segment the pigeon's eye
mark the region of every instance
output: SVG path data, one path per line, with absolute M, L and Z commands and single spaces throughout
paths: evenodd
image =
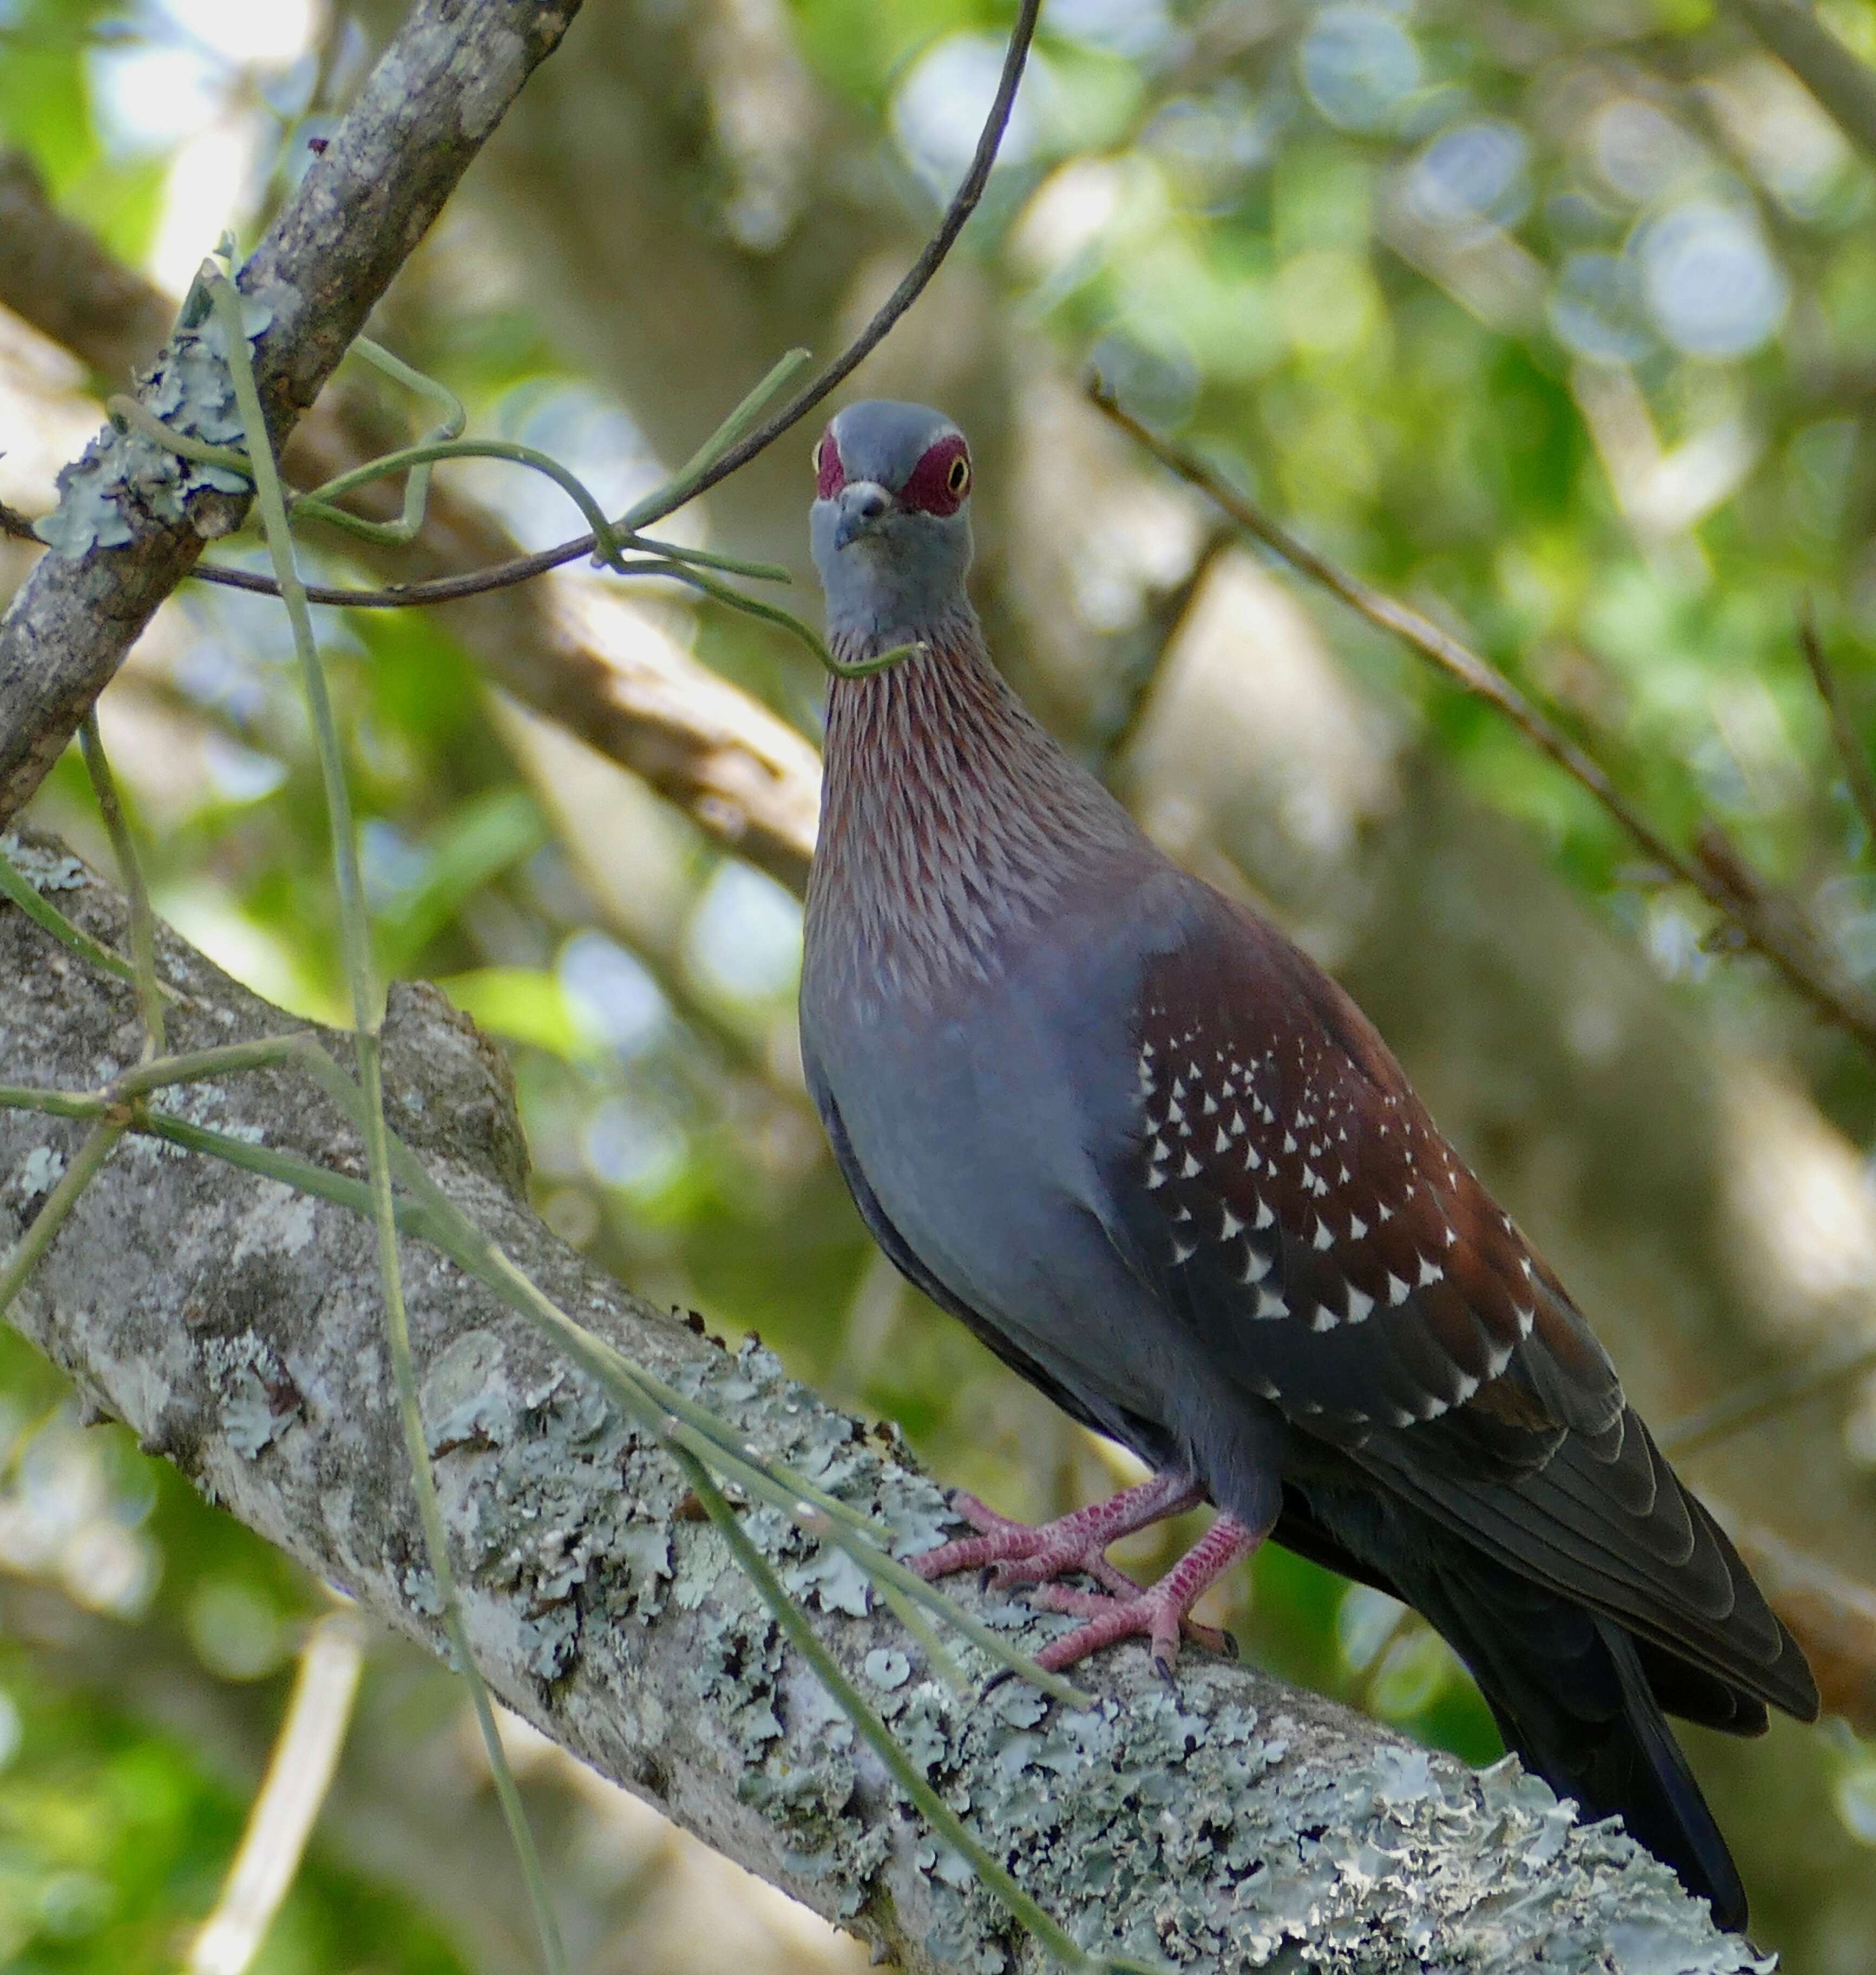
M 955 514 L 971 488 L 972 474 L 968 448 L 961 434 L 948 433 L 926 451 L 900 491 L 901 504 L 910 510 L 945 519 Z

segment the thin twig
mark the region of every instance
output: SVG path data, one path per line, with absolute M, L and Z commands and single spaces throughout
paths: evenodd
M 128 902 L 133 975 L 136 985 L 145 1037 L 143 1060 L 146 1063 L 163 1056 L 165 1050 L 164 1001 L 155 971 L 154 922 L 147 886 L 99 731 L 95 705 L 83 716 L 79 734 L 82 756 L 117 861 Z
M 1820 935 L 1796 905 L 1767 886 L 1714 823 L 1703 825 L 1691 856 L 1672 846 L 1618 791 L 1603 768 L 1489 662 L 1430 619 L 1341 568 L 1277 524 L 1189 449 L 1157 435 L 1123 409 L 1102 379 L 1091 377 L 1086 391 L 1096 406 L 1169 468 L 1210 497 L 1236 524 L 1306 577 L 1339 597 L 1365 620 L 1402 639 L 1471 694 L 1496 708 L 1596 800 L 1647 855 L 1707 901 L 1818 1010 L 1876 1055 L 1876 1003 L 1844 974 Z
M 1135 660 L 1121 682 L 1122 708 L 1097 744 L 1092 764 L 1105 780 L 1132 747 L 1138 734 L 1165 662 L 1220 555 L 1232 539 L 1230 530 L 1220 527 L 1206 536 L 1187 572 L 1175 584 L 1150 597 L 1144 619 L 1134 638 L 1123 642 Z
M 1849 790 L 1864 821 L 1869 849 L 1876 852 L 1876 773 L 1858 735 L 1841 689 L 1840 683 L 1824 649 L 1808 604 L 1801 611 L 1799 624 L 1799 642 L 1830 720 L 1834 741 L 1844 767 Z
M 471 1651 L 453 1576 L 421 1411 L 404 1297 L 392 1184 L 367 919 L 356 833 L 337 727 L 294 557 L 284 493 L 272 451 L 246 336 L 240 296 L 232 281 L 211 262 L 205 272 L 246 439 L 264 531 L 291 624 L 320 757 L 340 908 L 341 943 L 350 997 L 363 1107 L 369 1174 L 393 1369 L 421 1527 L 444 1625 L 477 1716 L 496 1791 L 526 1887 L 548 1975 L 566 1975 L 566 1959 L 540 1858 L 499 1737 L 487 1689 Z
M 285 513 L 333 522 L 367 540 L 383 541 L 385 536 L 322 497 L 353 489 L 408 468 L 455 457 L 495 458 L 530 466 L 555 481 L 595 523 L 599 544 L 595 555 L 618 576 L 654 575 L 692 587 L 719 603 L 783 629 L 809 649 L 829 673 L 842 679 L 860 679 L 881 672 L 927 649 L 917 642 L 899 645 L 869 658 L 851 661 L 839 659 L 812 626 L 789 611 L 741 593 L 705 573 L 706 566 L 787 582 L 789 572 L 777 567 L 664 545 L 665 552 L 626 561 L 624 550 L 648 550 L 654 545 L 632 531 L 637 516 L 656 506 L 656 496 L 615 525 L 608 522 L 593 496 L 575 475 L 551 456 L 515 442 L 464 439 L 430 443 L 398 451 L 353 468 L 312 495 L 288 499 Z M 178 436 L 137 407 L 142 430 L 156 444 L 172 444 Z M 252 478 L 255 469 L 246 455 L 228 452 L 237 470 Z M 305 603 L 309 593 L 297 577 L 294 594 Z
M 616 525 L 638 529 L 662 519 L 742 468 L 826 399 L 874 350 L 928 285 L 979 203 L 1004 133 L 1034 35 L 1042 0 L 1021 0 L 996 94 L 981 132 L 971 163 L 933 235 L 895 290 L 853 342 L 814 380 L 772 417 L 704 466 L 683 473 Z M 463 575 L 370 591 L 307 585 L 304 592 L 310 602 L 357 608 L 402 608 L 449 602 L 513 586 L 590 555 L 599 542 L 592 533 L 548 549 Z M 278 582 L 258 573 L 198 566 L 189 573 L 204 580 L 264 594 L 279 596 Z

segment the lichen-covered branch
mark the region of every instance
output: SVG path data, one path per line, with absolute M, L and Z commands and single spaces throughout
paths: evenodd
M 419 0 L 347 115 L 241 274 L 263 403 L 277 443 L 291 430 L 533 68 L 559 44 L 579 0 Z M 227 531 L 245 509 L 239 481 L 221 470 L 179 460 L 141 437 L 106 431 L 63 475 L 57 547 L 38 564 L 0 624 L 0 822 L 11 817 L 37 787 L 156 606 L 189 570 L 207 539 Z M 145 386 L 143 401 L 178 429 L 224 444 L 229 435 L 226 377 L 197 345 L 179 340 Z
M 1505 1764 L 1480 1776 L 1252 1669 L 1191 1661 L 1169 1691 L 1124 1651 L 1088 1670 L 1097 1706 L 1076 1714 L 1011 1683 L 977 1701 L 944 1689 L 851 1565 L 773 1510 L 748 1508 L 744 1525 L 812 1610 L 820 1635 L 981 1838 L 1079 1938 L 1188 1968 L 1234 1970 L 1303 1948 L 1313 1964 L 1366 1969 L 1632 1963 L 1720 1972 L 1753 1962 L 1614 1826 L 1576 1829 L 1544 1787 Z M 491 1687 L 547 1733 L 747 1867 L 876 1942 L 909 1970 L 1037 1967 L 1039 1957 L 961 1863 L 938 1848 L 793 1653 L 715 1531 L 685 1515 L 684 1481 L 659 1446 L 632 1433 L 589 1383 L 440 1257 L 413 1243 L 405 1259 L 426 1419 L 474 1649 Z M 441 1647 L 384 1355 L 371 1227 L 343 1210 L 151 1141 L 130 1139 L 79 1206 L 15 1315 L 100 1414 L 117 1416 L 209 1497 L 394 1626 Z M 527 1208 L 524 1155 L 502 1060 L 430 990 L 396 992 L 384 1037 L 391 1120 L 443 1185 L 570 1313 L 780 1456 L 889 1524 L 906 1551 L 933 1542 L 947 1520 L 942 1497 L 885 1435 L 823 1405 L 752 1340 L 728 1352 L 636 1300 L 555 1239 Z M 15 908 L 0 905 L 0 1081 L 90 1088 L 134 1060 L 140 1037 L 131 989 L 87 969 Z M 202 1122 L 357 1174 L 363 1153 L 344 1122 L 286 1072 L 189 1087 L 182 1104 Z M 291 1026 L 166 933 L 159 964 L 189 1001 L 170 1013 L 172 1046 L 186 1050 Z M 77 1143 L 73 1126 L 17 1110 L 0 1113 L 0 1240 L 17 1238 Z M 122 941 L 122 901 L 48 839 L 27 839 L 20 859 L 90 934 Z M 1014 1603 L 984 1609 L 1033 1645 L 1066 1622 Z

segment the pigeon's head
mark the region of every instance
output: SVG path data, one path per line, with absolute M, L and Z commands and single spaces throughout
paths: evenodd
M 811 512 L 813 550 L 826 595 L 830 633 L 836 639 L 897 642 L 920 638 L 968 611 L 964 586 L 972 554 L 969 514 L 973 471 L 968 443 L 953 421 L 928 406 L 869 399 L 847 406 L 830 422 L 813 450 L 817 493 Z

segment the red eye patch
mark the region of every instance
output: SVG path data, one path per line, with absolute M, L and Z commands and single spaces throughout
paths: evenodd
M 938 440 L 925 453 L 900 491 L 900 501 L 905 508 L 942 518 L 954 515 L 971 490 L 971 467 L 968 445 L 961 435 L 953 433 Z
M 839 494 L 846 483 L 845 472 L 830 424 L 815 446 L 812 457 L 816 475 L 816 498 L 827 500 Z

